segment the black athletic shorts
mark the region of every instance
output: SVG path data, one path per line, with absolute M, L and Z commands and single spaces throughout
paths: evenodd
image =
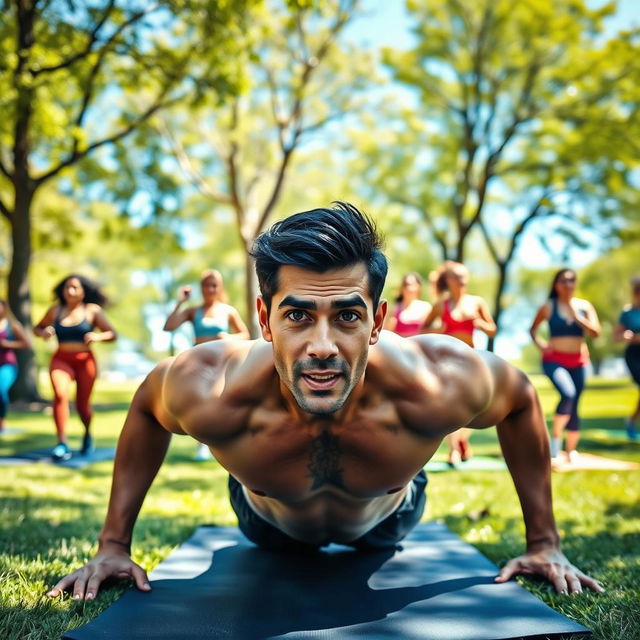
M 427 480 L 426 473 L 422 469 L 414 478 L 401 505 L 390 515 L 361 537 L 347 544 L 358 549 L 375 549 L 394 548 L 407 535 L 420 520 L 426 504 L 426 495 L 425 491 Z M 240 529 L 247 538 L 261 547 L 274 550 L 308 552 L 317 550 L 321 546 L 301 542 L 287 535 L 258 515 L 247 501 L 242 486 L 231 474 L 229 480 L 230 503 L 237 516 Z

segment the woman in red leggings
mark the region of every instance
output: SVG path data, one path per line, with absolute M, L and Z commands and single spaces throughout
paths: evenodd
M 106 302 L 106 298 L 98 286 L 83 276 L 72 274 L 64 278 L 53 290 L 58 302 L 50 307 L 42 319 L 34 328 L 34 335 L 47 339 L 57 335 L 58 347 L 50 362 L 50 376 L 54 393 L 53 412 L 58 441 L 52 452 L 54 460 L 65 460 L 71 457 L 66 435 L 66 427 L 69 415 L 69 399 L 71 383 L 75 380 L 77 411 L 85 429 L 80 455 L 89 454 L 93 447 L 90 429 L 92 414 L 90 397 L 97 374 L 97 366 L 90 347 L 93 342 L 108 342 L 116 339 L 116 333 L 106 317 L 102 308 Z

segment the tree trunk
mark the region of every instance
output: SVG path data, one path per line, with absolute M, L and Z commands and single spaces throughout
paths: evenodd
M 20 2 L 16 4 L 17 12 L 17 50 L 18 62 L 13 77 L 13 83 L 17 96 L 16 104 L 17 108 L 13 142 L 13 159 L 14 171 L 12 177 L 14 192 L 14 204 L 11 221 L 12 239 L 12 257 L 8 283 L 8 297 L 10 306 L 17 319 L 21 322 L 27 331 L 31 332 L 31 302 L 28 278 L 28 274 L 31 257 L 31 206 L 37 185 L 32 180 L 29 169 L 30 143 L 30 127 L 33 110 L 34 88 L 24 81 L 23 73 L 27 66 L 29 51 L 34 43 L 34 22 L 36 14 L 35 3 Z M 19 367 L 18 377 L 12 389 L 12 399 L 33 402 L 42 400 L 37 390 L 37 372 L 33 350 L 16 350 Z
M 33 189 L 22 181 L 15 181 L 15 204 L 12 223 L 12 245 L 13 249 L 12 258 L 8 281 L 8 296 L 9 304 L 18 321 L 24 326 L 27 332 L 31 334 L 31 299 L 28 278 L 28 274 L 31 257 L 31 232 L 30 211 L 33 198 Z M 12 389 L 12 399 L 27 402 L 41 402 L 42 400 L 37 388 L 37 370 L 34 353 L 31 349 L 21 349 L 16 351 L 19 367 L 17 379 Z
M 258 293 L 258 284 L 254 266 L 254 261 L 249 252 L 248 248 L 245 248 L 245 279 L 246 287 L 245 292 L 246 318 L 251 337 L 254 339 L 260 337 L 260 332 L 256 308 L 256 300 Z
M 494 308 L 493 312 L 494 320 L 496 324 L 498 334 L 500 327 L 500 321 L 503 308 L 502 300 L 506 283 L 507 275 L 507 263 L 498 263 L 499 274 L 498 281 L 494 298 Z M 494 351 L 495 337 L 489 337 L 487 345 L 487 350 L 492 352 Z

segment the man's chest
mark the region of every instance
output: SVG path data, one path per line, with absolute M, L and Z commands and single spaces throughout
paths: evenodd
M 215 449 L 216 457 L 223 466 L 243 484 L 257 494 L 288 501 L 305 499 L 319 492 L 340 492 L 356 498 L 368 499 L 397 491 L 406 485 L 433 454 L 439 445 L 439 439 L 428 439 L 411 432 L 400 425 L 362 419 L 352 421 L 337 428 L 308 429 L 286 419 L 251 427 L 233 443 Z

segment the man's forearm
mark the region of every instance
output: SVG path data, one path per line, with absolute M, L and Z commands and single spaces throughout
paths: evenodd
M 131 543 L 133 528 L 147 492 L 163 461 L 172 436 L 151 415 L 137 408 L 134 403 L 129 413 L 119 440 L 116 454 L 111 492 L 107 515 L 99 540 L 100 551 L 114 546 L 129 551 Z
M 532 551 L 539 547 L 559 546 L 559 539 L 552 508 L 551 474 L 549 444 L 546 426 L 538 398 L 534 388 L 529 384 L 524 392 L 524 399 L 519 409 L 515 410 L 502 422 L 498 425 L 498 434 L 504 457 L 511 473 L 520 502 L 526 528 L 527 548 Z

